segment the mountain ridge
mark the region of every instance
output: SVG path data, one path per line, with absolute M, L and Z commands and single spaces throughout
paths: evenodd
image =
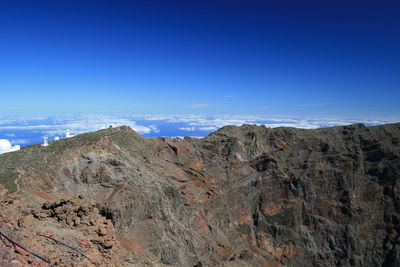
M 53 142 L 47 148 L 36 145 L 14 152 L 0 155 L 0 182 L 10 191 L 10 196 L 18 194 L 39 203 L 81 196 L 85 202 L 96 207 L 99 214 L 112 223 L 115 230 L 115 239 L 120 249 L 113 254 L 113 264 L 128 266 L 166 265 L 171 266 L 286 266 L 396 266 L 400 263 L 399 212 L 400 194 L 398 182 L 400 174 L 400 123 L 368 127 L 358 124 L 310 130 L 284 127 L 274 128 L 253 125 L 227 126 L 203 138 L 143 138 L 128 127 L 121 127 L 103 130 Z

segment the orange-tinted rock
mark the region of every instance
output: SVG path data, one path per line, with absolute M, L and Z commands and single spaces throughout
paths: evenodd
M 239 218 L 233 222 L 235 225 L 239 225 L 244 224 L 251 222 L 252 218 L 251 216 L 246 214 L 247 215 L 244 215 Z
M 262 266 L 265 267 L 281 267 L 282 265 L 278 262 L 271 260 L 263 260 L 262 262 Z
M 121 246 L 122 247 L 127 250 L 138 254 L 145 255 L 145 251 L 146 251 L 145 247 L 143 246 L 135 240 L 127 238 L 123 236 L 119 236 L 118 240 Z
M 234 252 L 234 248 L 228 246 L 224 246 L 222 247 L 218 247 L 217 250 L 217 254 L 221 261 L 225 261 L 229 260 L 232 255 L 233 257 Z
M 26 256 L 30 255 L 27 251 L 21 248 L 22 247 L 15 246 L 15 251 L 20 254 L 24 256 Z
M 85 247 L 89 247 L 90 245 L 88 241 L 81 241 L 79 244 L 80 246 Z
M 269 234 L 265 233 L 258 233 L 257 236 L 257 246 L 266 251 L 271 255 L 280 261 L 284 259 L 289 259 L 297 255 L 300 249 L 297 245 L 290 243 L 280 243 L 273 240 Z

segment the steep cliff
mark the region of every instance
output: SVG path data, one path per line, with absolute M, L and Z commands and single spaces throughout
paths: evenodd
M 49 147 L 31 146 L 19 151 L 0 155 L 0 181 L 10 192 L 5 198 L 20 198 L 19 205 L 3 200 L 3 217 L 12 217 L 2 228 L 25 229 L 12 218 L 31 216 L 30 232 L 45 228 L 42 220 L 52 222 L 53 235 L 65 236 L 67 230 L 57 232 L 56 228 L 68 229 L 88 240 L 86 247 L 76 241 L 77 248 L 98 258 L 104 257 L 105 266 L 268 266 L 400 266 L 400 124 L 368 127 L 357 125 L 311 130 L 288 128 L 269 128 L 253 125 L 227 126 L 202 139 L 188 138 L 167 138 L 145 139 L 127 127 L 109 129 L 52 142 Z M 81 206 L 90 210 L 90 218 L 100 215 L 92 224 L 74 223 Z M 61 204 L 68 206 L 70 221 L 48 210 Z M 74 261 L 77 266 L 101 264 L 76 256 Z M 107 240 L 100 234 L 98 221 L 106 226 Z M 4 214 L 8 209 L 20 211 L 21 215 Z M 23 205 L 27 200 L 32 207 L 27 212 Z M 37 236 L 25 237 L 26 242 L 37 240 Z M 68 262 L 69 255 L 62 255 L 64 262 Z M 56 257 L 49 256 L 49 260 L 56 261 Z M 51 242 L 47 239 L 36 242 Z

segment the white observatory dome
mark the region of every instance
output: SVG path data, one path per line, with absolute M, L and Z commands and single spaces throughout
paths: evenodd
M 0 139 L 0 154 L 8 152 L 12 150 L 12 147 L 11 142 L 6 139 Z
M 16 151 L 20 149 L 20 146 L 12 146 L 11 142 L 9 140 L 5 139 L 0 139 L 0 154 L 6 153 L 7 152 Z
M 0 139 L 0 152 L 5 151 L 6 151 L 10 150 L 12 146 L 11 143 L 11 142 L 6 139 Z

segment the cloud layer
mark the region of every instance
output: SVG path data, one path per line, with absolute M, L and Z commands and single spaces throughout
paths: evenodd
M 187 124 L 183 127 L 179 127 L 179 130 L 186 131 L 194 131 L 198 130 L 203 131 L 214 131 L 222 127 L 229 125 L 234 125 L 239 126 L 245 124 L 262 124 L 272 128 L 275 127 L 291 127 L 309 129 L 344 125 L 356 123 L 363 123 L 367 125 L 374 125 L 398 122 L 400 118 L 388 119 L 379 119 L 357 118 L 352 119 L 334 118 L 321 119 L 317 118 L 294 118 L 274 117 L 255 115 L 251 116 L 229 115 L 215 115 L 211 116 L 188 114 L 183 115 L 153 115 L 133 116 L 136 118 L 149 121 L 162 121 L 170 123 L 182 123 Z
M 213 116 L 190 114 L 175 115 L 157 114 L 150 115 L 93 115 L 62 117 L 41 117 L 29 119 L 0 119 L 0 138 L 4 138 L 11 139 L 12 144 L 28 145 L 40 142 L 43 136 L 47 134 L 50 138 L 57 136 L 64 136 L 67 129 L 70 129 L 72 134 L 79 134 L 113 126 L 120 126 L 125 125 L 130 127 L 142 135 L 151 137 L 162 136 L 182 136 L 186 135 L 199 137 L 204 136 L 222 127 L 229 125 L 234 125 L 239 126 L 245 124 L 251 124 L 264 125 L 268 127 L 292 127 L 308 129 L 343 125 L 357 123 L 363 123 L 367 125 L 374 125 L 398 122 L 400 118 L 384 119 L 362 118 L 302 118 L 278 117 L 254 115 L 211 115 Z
M 28 124 L 17 121 L 11 124 L 3 125 L 0 122 L 0 130 L 15 131 L 22 130 L 39 131 L 49 135 L 64 134 L 67 129 L 69 129 L 76 134 L 80 134 L 85 132 L 96 131 L 100 129 L 109 127 L 111 125 L 115 127 L 124 125 L 130 127 L 140 134 L 146 134 L 159 131 L 155 125 L 144 126 L 136 124 L 136 122 L 132 120 L 124 118 L 105 116 L 83 116 L 79 117 L 66 118 L 60 117 L 47 119 L 45 124 Z M 8 133 L 7 136 L 15 136 L 15 134 Z

